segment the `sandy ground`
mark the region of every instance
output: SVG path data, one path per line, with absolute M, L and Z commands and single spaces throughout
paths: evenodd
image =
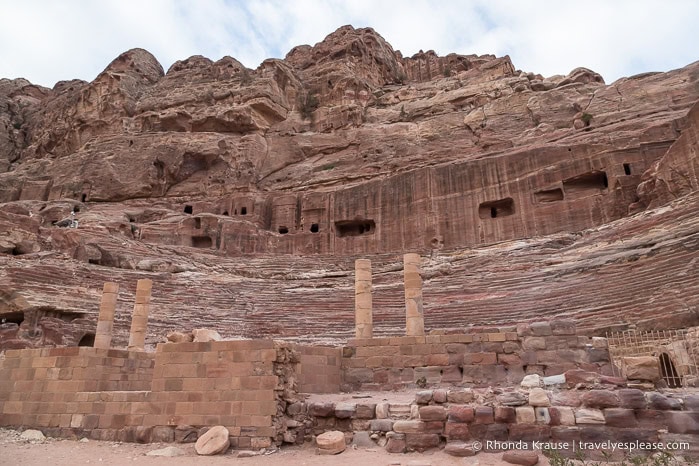
M 464 466 L 468 465 L 489 466 L 508 464 L 501 460 L 502 453 L 481 453 L 471 458 L 456 458 L 437 451 L 432 453 L 390 454 L 380 447 L 354 449 L 350 447 L 340 455 L 332 456 L 316 456 L 312 446 L 284 448 L 274 453 L 246 458 L 238 458 L 235 451 L 215 457 L 202 457 L 196 455 L 193 444 L 150 444 L 146 445 L 138 444 L 95 441 L 84 442 L 49 438 L 42 442 L 33 443 L 24 441 L 19 438 L 19 433 L 11 430 L 0 429 L 0 466 L 55 466 L 87 464 L 118 466 L 131 465 L 227 465 L 233 464 L 248 466 L 272 465 L 279 466 L 317 466 L 336 465 L 359 466 Z M 144 456 L 149 452 L 167 446 L 176 446 L 185 452 L 185 456 L 173 457 L 156 457 Z M 548 465 L 547 461 L 543 458 L 538 465 Z

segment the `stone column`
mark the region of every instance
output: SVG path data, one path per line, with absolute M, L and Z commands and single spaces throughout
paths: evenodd
M 142 279 L 137 281 L 137 288 L 135 302 L 132 318 L 128 350 L 144 350 L 150 299 L 152 284 L 152 280 L 148 279 Z
M 422 282 L 420 266 L 420 257 L 418 254 L 410 253 L 404 255 L 404 279 L 405 293 L 406 315 L 406 336 L 424 336 L 424 331 L 423 302 L 422 295 Z
M 113 322 L 116 306 L 119 284 L 111 282 L 105 282 L 103 288 L 103 292 L 100 307 L 99 314 L 94 343 L 94 348 L 109 349 L 111 345 Z
M 355 261 L 355 318 L 356 338 L 373 338 L 372 298 L 372 278 L 371 261 L 366 259 L 359 259 Z

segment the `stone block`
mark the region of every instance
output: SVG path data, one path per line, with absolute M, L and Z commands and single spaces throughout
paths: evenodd
M 547 441 L 550 437 L 550 427 L 547 425 L 513 424 L 509 426 L 509 440 L 518 441 L 520 440 L 525 442 L 540 441 Z
M 352 403 L 339 402 L 334 407 L 334 414 L 336 418 L 341 419 L 345 419 L 352 418 L 356 413 L 356 404 Z
M 539 461 L 539 457 L 538 453 L 534 451 L 522 450 L 513 450 L 505 452 L 502 456 L 502 460 L 507 463 L 520 465 L 525 466 L 532 466 L 536 465 Z
M 536 423 L 539 424 L 547 424 L 547 425 L 551 423 L 551 419 L 549 411 L 549 408 L 545 407 L 535 407 L 535 413 Z
M 606 425 L 611 427 L 630 428 L 634 428 L 637 426 L 637 422 L 634 410 L 625 408 L 608 408 L 603 410 Z
M 620 406 L 624 408 L 633 409 L 645 409 L 647 405 L 647 401 L 645 395 L 643 391 L 636 389 L 621 389 L 616 392 L 620 401 Z
M 592 408 L 603 408 L 618 407 L 620 404 L 620 400 L 615 392 L 608 390 L 591 390 L 591 391 L 584 393 L 581 400 L 584 406 Z
M 468 424 L 463 423 L 447 422 L 444 427 L 444 436 L 448 439 L 466 440 L 470 438 L 470 434 Z
M 546 350 L 546 341 L 544 337 L 536 336 L 530 336 L 532 337 L 527 337 L 523 340 L 522 345 L 523 350 L 528 351 L 542 351 Z
M 314 402 L 308 404 L 308 414 L 315 417 L 328 417 L 334 415 L 335 411 L 335 407 L 334 403 L 330 402 Z
M 421 420 L 426 421 L 442 421 L 447 419 L 447 410 L 442 406 L 430 405 L 432 406 L 423 406 L 419 408 L 419 415 Z
M 548 395 L 546 391 L 542 389 L 537 387 L 532 389 L 529 394 L 529 398 L 528 401 L 530 406 L 537 407 L 543 407 L 550 406 L 550 401 Z
M 437 389 L 433 391 L 433 400 L 435 403 L 439 403 L 439 404 L 448 402 L 447 401 L 447 390 L 445 389 Z
M 198 438 L 195 444 L 195 451 L 200 455 L 214 455 L 224 453 L 230 447 L 229 433 L 228 429 L 223 426 L 216 426 L 211 428 L 205 433 Z
M 391 404 L 383 402 L 385 403 L 377 403 L 376 406 L 376 418 L 379 419 L 384 419 L 389 418 L 390 409 L 390 405 Z
M 394 422 L 393 430 L 398 433 L 419 433 L 424 432 L 425 428 L 425 423 L 421 421 L 417 420 L 399 420 Z
M 663 410 L 681 410 L 682 408 L 681 402 L 678 399 L 666 396 L 656 392 L 651 392 L 646 394 L 650 409 Z
M 393 432 L 388 432 L 386 438 L 387 436 L 387 443 L 385 448 L 388 453 L 404 453 L 406 450 L 406 445 L 405 434 Z
M 514 407 L 502 406 L 497 406 L 494 410 L 494 419 L 496 423 L 507 423 L 507 424 L 516 422 L 516 411 Z
M 659 359 L 657 357 L 647 356 L 639 356 L 637 357 L 624 357 L 621 362 L 622 370 L 622 374 L 626 379 L 633 380 L 639 380 L 655 382 L 661 379 Z
M 474 424 L 490 424 L 494 423 L 494 409 L 489 406 L 477 406 L 474 410 Z
M 496 399 L 499 404 L 506 406 L 520 406 L 524 405 L 528 403 L 528 396 L 523 393 L 519 392 L 507 392 L 496 396 Z
M 174 427 L 164 426 L 157 426 L 153 427 L 151 435 L 151 441 L 154 443 L 170 443 L 174 442 L 175 436 L 174 431 Z
M 534 336 L 547 336 L 552 335 L 552 331 L 550 323 L 543 321 L 538 322 L 534 322 L 530 324 L 531 331 Z
M 439 447 L 440 443 L 440 437 L 438 434 L 418 433 L 406 433 L 405 437 L 406 445 L 406 449 L 409 451 L 416 451 L 421 453 L 430 449 Z
M 452 389 L 447 391 L 447 400 L 449 403 L 462 404 L 471 402 L 475 398 L 472 390 L 468 388 L 463 389 Z
M 530 388 L 541 387 L 542 383 L 541 378 L 538 374 L 530 374 L 525 376 L 520 384 L 524 388 Z
M 558 425 L 571 426 L 575 425 L 575 417 L 573 409 L 568 407 L 549 407 L 549 414 L 551 418 L 551 425 Z
M 580 427 L 566 426 L 556 426 L 551 428 L 551 437 L 553 441 L 558 442 L 564 442 L 571 443 L 576 442 L 580 440 Z
M 581 405 L 580 395 L 578 391 L 570 390 L 560 390 L 562 391 L 552 393 L 552 401 L 554 406 L 562 406 L 577 407 Z
M 458 405 L 450 405 L 448 408 L 448 420 L 451 422 L 455 422 L 468 423 L 473 421 L 475 417 L 474 409 L 470 406 Z
M 665 413 L 669 433 L 678 434 L 692 434 L 694 435 L 699 434 L 699 412 L 676 412 L 670 411 Z
M 415 393 L 415 402 L 418 404 L 429 404 L 430 401 L 432 401 L 433 395 L 433 390 L 422 390 Z
M 469 443 L 461 441 L 453 441 L 449 440 L 444 448 L 444 452 L 452 456 L 461 457 L 468 457 L 476 455 L 478 451 L 474 449 L 472 443 Z
M 570 319 L 557 319 L 550 322 L 551 331 L 553 335 L 576 335 L 576 324 L 574 320 Z
M 598 409 L 580 408 L 575 411 L 575 416 L 576 424 L 605 424 L 605 419 L 604 415 L 602 411 Z
M 519 407 L 515 408 L 516 423 L 520 424 L 536 424 L 536 418 L 534 408 L 526 406 L 528 407 Z
M 387 419 L 376 419 L 370 421 L 370 430 L 376 432 L 388 432 L 393 430 L 394 421 Z
M 640 426 L 646 428 L 663 429 L 667 429 L 667 423 L 665 413 L 667 412 L 658 410 L 648 409 L 638 409 L 634 411 L 637 419 Z
M 319 454 L 327 454 L 332 455 L 342 453 L 346 448 L 346 442 L 345 435 L 339 431 L 329 431 L 317 436 L 316 441 L 317 448 L 316 452 Z
M 376 412 L 376 403 L 358 403 L 356 407 L 356 419 L 374 419 Z

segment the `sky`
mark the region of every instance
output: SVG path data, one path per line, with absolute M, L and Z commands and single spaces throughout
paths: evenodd
M 25 78 L 36 84 L 51 87 L 58 81 L 76 78 L 91 81 L 115 58 L 124 51 L 137 47 L 150 51 L 167 70 L 174 61 L 201 54 L 215 61 L 228 54 L 250 68 L 256 68 L 265 58 L 282 58 L 296 45 L 317 43 L 340 26 L 372 27 L 406 57 L 420 51 L 434 50 L 440 55 L 451 53 L 509 55 L 515 68 L 548 76 L 568 73 L 576 67 L 586 67 L 600 73 L 608 84 L 621 77 L 652 71 L 668 71 L 699 60 L 699 0 L 586 0 L 582 1 L 468 0 L 248 0 L 0 0 L 0 78 Z

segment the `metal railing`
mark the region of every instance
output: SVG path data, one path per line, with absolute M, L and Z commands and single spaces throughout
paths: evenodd
M 626 357 L 649 356 L 658 358 L 661 377 L 670 388 L 674 388 L 687 386 L 689 379 L 696 379 L 699 374 L 696 361 L 699 350 L 699 333 L 695 330 L 680 329 L 682 330 L 658 330 L 644 331 L 628 330 L 617 332 L 608 332 L 607 337 L 610 357 L 615 376 L 622 376 L 622 359 Z

